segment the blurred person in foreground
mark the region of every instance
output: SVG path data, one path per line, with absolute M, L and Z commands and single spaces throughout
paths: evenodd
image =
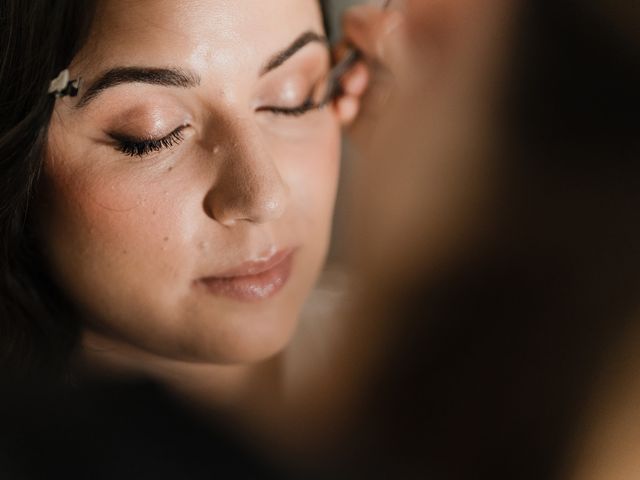
M 564 478 L 583 480 L 640 478 L 640 328 L 640 138 L 638 126 L 640 71 L 637 8 L 623 2 L 547 0 L 434 1 L 408 0 L 405 12 L 358 6 L 345 19 L 346 36 L 367 58 L 347 77 L 342 107 L 356 113 L 359 94 L 370 80 L 353 133 L 361 158 L 356 174 L 352 239 L 354 261 L 360 276 L 360 306 L 352 314 L 351 334 L 345 339 L 343 356 L 336 362 L 334 381 L 310 391 L 305 406 L 320 426 L 343 424 L 346 441 L 332 443 L 338 456 L 360 478 L 529 479 Z

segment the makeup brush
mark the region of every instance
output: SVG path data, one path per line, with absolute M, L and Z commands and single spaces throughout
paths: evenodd
M 341 82 L 342 78 L 358 61 L 362 59 L 362 53 L 354 48 L 349 48 L 342 59 L 330 70 L 327 79 L 324 92 L 316 104 L 320 107 L 324 107 L 334 99 L 341 92 Z M 382 9 L 386 9 L 390 4 L 392 0 L 384 0 L 382 7 Z

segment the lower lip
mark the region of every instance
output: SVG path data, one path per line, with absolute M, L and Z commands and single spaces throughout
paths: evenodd
M 213 278 L 203 279 L 198 282 L 207 292 L 216 296 L 226 297 L 236 300 L 247 302 L 256 302 L 274 297 L 278 293 L 282 290 L 289 280 L 292 270 L 294 253 L 292 251 L 280 262 L 266 271 L 257 274 L 224 278 Z

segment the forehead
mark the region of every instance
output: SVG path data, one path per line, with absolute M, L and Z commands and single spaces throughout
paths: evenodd
M 317 0 L 103 0 L 98 3 L 96 15 L 89 40 L 74 62 L 75 67 L 84 71 L 118 65 L 184 65 L 195 69 L 212 68 L 220 70 L 256 68 L 256 63 L 264 62 L 270 55 L 291 43 L 301 32 L 309 30 L 321 33 L 323 28 L 321 9 Z

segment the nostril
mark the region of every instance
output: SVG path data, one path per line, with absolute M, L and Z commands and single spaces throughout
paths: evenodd
M 208 216 L 217 222 L 225 226 L 233 226 L 239 222 L 266 223 L 278 219 L 285 211 L 289 194 L 288 187 L 281 176 L 276 164 L 264 151 L 258 151 L 258 147 L 250 150 L 246 144 L 244 149 L 237 151 L 232 155 L 225 154 L 223 161 L 217 163 L 217 170 L 214 183 L 210 188 L 205 197 L 203 207 Z
M 264 223 L 276 220 L 282 216 L 286 208 L 286 188 L 279 186 L 274 189 L 272 185 L 267 189 L 225 189 L 223 185 L 209 192 L 204 203 L 204 208 L 208 216 L 217 222 L 225 226 L 232 226 L 239 222 Z

